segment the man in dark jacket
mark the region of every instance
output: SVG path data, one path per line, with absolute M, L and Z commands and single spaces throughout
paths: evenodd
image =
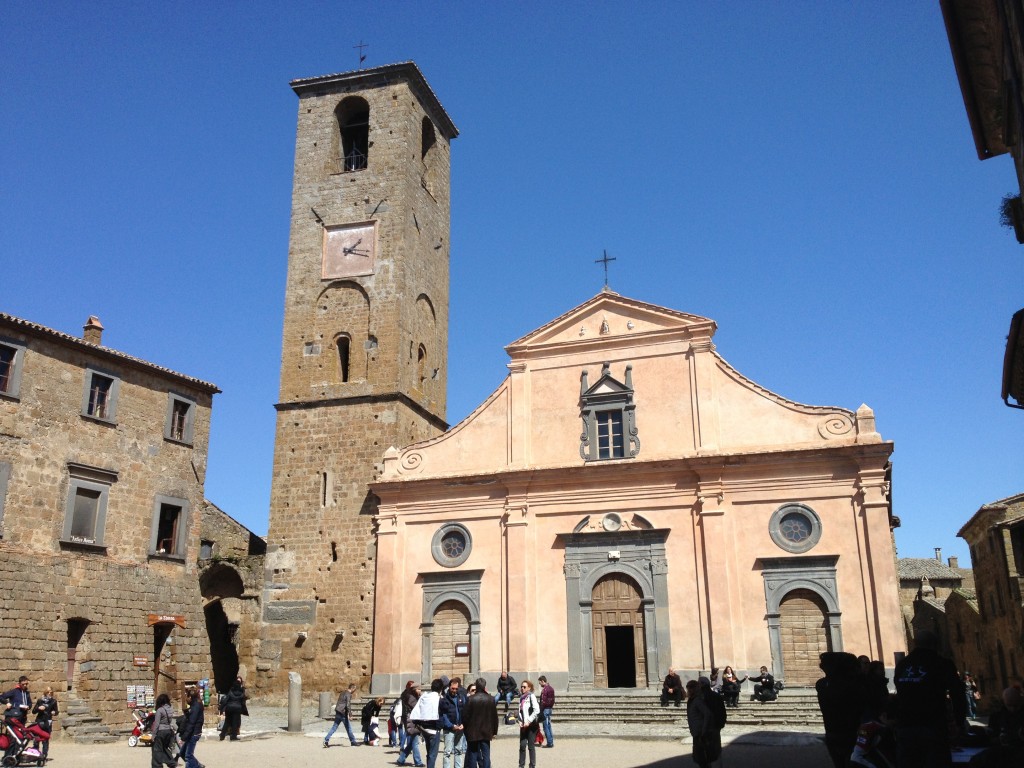
M 540 703 L 543 729 L 546 741 L 545 748 L 551 748 L 554 746 L 553 741 L 553 733 L 551 727 L 551 716 L 555 701 L 555 693 L 553 688 L 548 682 L 547 677 L 542 675 L 538 679 L 542 686 L 540 698 Z
M 509 710 L 509 706 L 518 693 L 516 680 L 513 677 L 503 670 L 496 684 L 497 691 L 494 697 L 495 704 L 501 700 L 505 700 L 505 713 L 507 714 Z
M 825 676 L 817 681 L 815 686 L 825 732 L 825 744 L 833 765 L 837 768 L 843 768 L 847 765 L 857 740 L 857 734 L 866 703 L 863 687 L 860 680 L 858 659 L 852 654 L 843 652 L 825 652 L 820 654 L 819 665 Z
M 899 702 L 899 716 L 896 731 L 898 764 L 903 768 L 947 768 L 952 765 L 950 747 L 950 729 L 962 735 L 966 733 L 966 705 L 964 685 L 952 661 L 938 654 L 938 635 L 929 631 L 922 631 L 915 636 L 915 648 L 896 665 L 894 678 Z M 949 721 L 947 709 L 951 704 L 953 721 Z
M 27 676 L 21 676 L 14 688 L 0 696 L 0 703 L 5 705 L 4 716 L 20 721 L 23 725 L 26 721 L 27 716 L 32 707 L 32 702 L 28 687 L 28 680 Z
M 759 676 L 750 679 L 754 682 L 754 698 L 758 701 L 762 703 L 775 700 L 777 696 L 775 689 L 775 683 L 773 675 L 770 674 L 765 666 L 761 666 Z
M 359 746 L 359 742 L 355 738 L 350 722 L 351 712 L 351 703 L 353 694 L 357 687 L 355 683 L 348 685 L 347 689 L 340 694 L 335 707 L 335 716 L 333 724 L 326 734 L 323 743 L 324 748 L 328 748 L 330 739 L 340 724 L 344 724 L 351 746 Z
M 663 681 L 663 687 L 661 695 L 661 706 L 666 706 L 671 699 L 676 707 L 680 707 L 683 699 L 684 693 L 680 677 L 676 674 L 674 668 L 670 667 Z
M 440 701 L 438 711 L 444 739 L 443 768 L 459 768 L 463 768 L 464 756 L 466 741 L 463 722 L 463 716 L 467 701 L 465 693 L 461 688 L 461 679 L 457 677 L 450 680 L 448 687 Z M 451 762 L 454 755 L 454 767 Z
M 478 678 L 475 683 L 478 692 L 468 698 L 463 716 L 464 731 L 467 741 L 467 756 L 464 768 L 491 768 L 490 751 L 490 743 L 498 731 L 498 718 L 496 700 L 486 690 L 486 679 Z
M 246 703 L 247 696 L 242 678 L 238 677 L 224 698 L 220 709 L 225 717 L 219 740 L 223 740 L 227 735 L 232 740 L 238 740 L 242 715 L 248 715 Z

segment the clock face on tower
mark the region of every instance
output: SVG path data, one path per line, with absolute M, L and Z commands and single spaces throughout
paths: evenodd
M 370 275 L 374 272 L 376 252 L 376 229 L 374 221 L 359 224 L 332 226 L 325 227 L 324 236 L 322 270 L 322 279 L 330 279 Z

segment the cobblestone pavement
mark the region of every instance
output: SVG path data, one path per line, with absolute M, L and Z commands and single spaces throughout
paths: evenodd
M 208 728 L 196 751 L 197 758 L 209 768 L 250 768 L 254 766 L 284 765 L 321 766 L 354 766 L 376 768 L 395 764 L 397 749 L 386 747 L 349 747 L 343 727 L 332 739 L 332 748 L 324 750 L 322 740 L 332 721 L 317 718 L 315 708 L 304 711 L 302 732 L 291 734 L 286 731 L 287 715 L 285 708 L 252 707 L 251 716 L 243 719 L 242 740 L 220 742 L 216 730 Z M 613 768 L 688 768 L 694 766 L 688 741 L 679 733 L 648 725 L 631 736 L 574 735 L 567 724 L 560 729 L 554 721 L 556 747 L 537 749 L 537 768 L 553 768 L 574 764 Z M 716 768 L 818 768 L 829 764 L 819 732 L 776 728 L 770 729 L 728 727 L 723 731 L 724 753 Z M 129 747 L 125 738 L 115 744 L 81 745 L 59 740 L 52 743 L 50 768 L 75 768 L 85 765 L 148 768 L 151 756 L 148 747 Z M 491 748 L 494 768 L 515 768 L 518 764 L 518 728 L 503 725 Z M 443 766 L 440 755 L 436 768 Z

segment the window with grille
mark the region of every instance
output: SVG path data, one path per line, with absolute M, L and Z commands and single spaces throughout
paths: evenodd
M 622 458 L 624 454 L 623 429 L 622 411 L 608 411 L 597 414 L 598 459 Z

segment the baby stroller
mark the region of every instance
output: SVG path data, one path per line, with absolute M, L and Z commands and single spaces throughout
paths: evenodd
M 4 718 L 3 723 L 0 727 L 0 748 L 3 752 L 3 756 L 0 760 L 0 765 L 7 767 L 22 764 L 29 764 L 33 762 L 40 766 L 46 762 L 40 751 L 32 746 L 34 741 L 42 742 L 50 739 L 50 733 L 43 729 L 40 724 L 25 725 L 21 721 L 11 718 Z
M 151 729 L 155 714 L 146 709 L 135 709 L 131 711 L 135 720 L 135 724 L 131 733 L 128 738 L 128 743 L 130 747 L 134 747 L 141 743 L 148 746 L 152 741 L 152 736 Z

